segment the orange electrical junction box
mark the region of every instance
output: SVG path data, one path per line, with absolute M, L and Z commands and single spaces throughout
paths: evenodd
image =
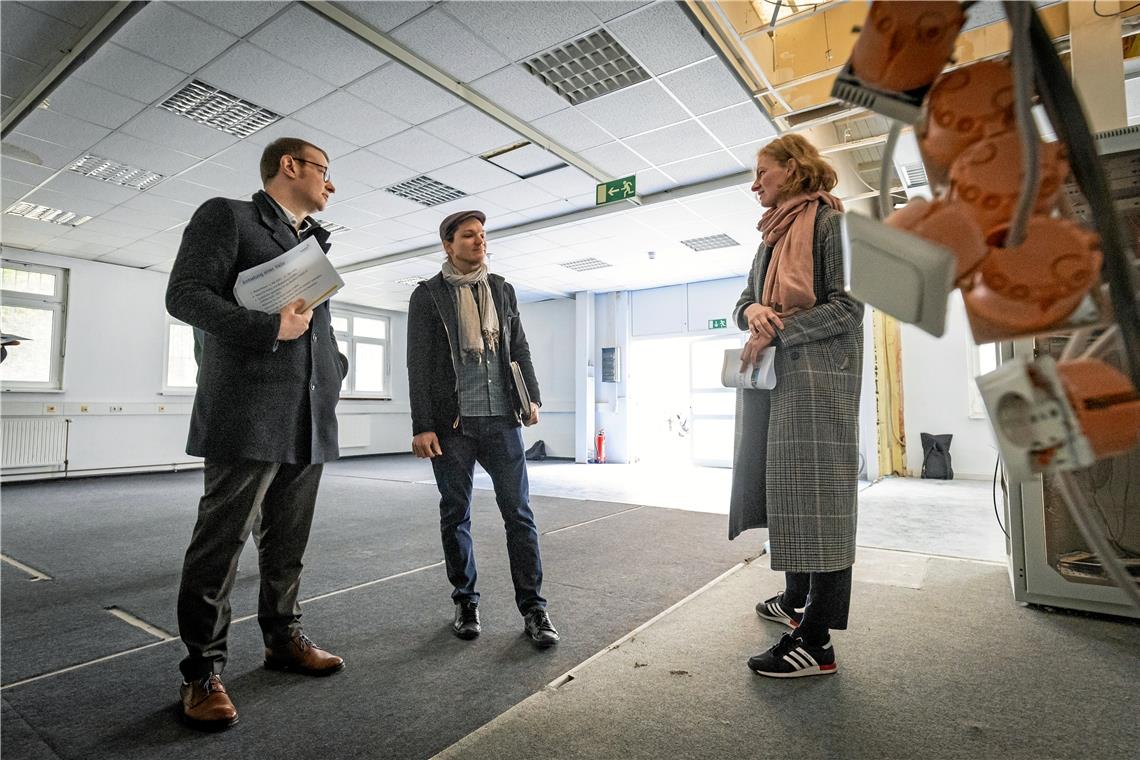
M 984 137 L 1017 130 L 1013 108 L 1013 90 L 1011 69 L 1006 61 L 983 61 L 946 73 L 937 79 L 928 94 L 923 118 L 917 129 L 918 141 L 929 176 L 939 182 L 945 179 L 954 160 L 971 145 Z
M 965 17 L 959 2 L 941 0 L 935 1 L 873 2 L 866 21 L 857 39 L 850 58 L 851 67 L 855 75 L 866 84 L 885 90 L 904 92 L 925 86 L 934 80 L 953 51 L 954 44 Z
M 949 249 L 956 259 L 955 285 L 960 286 L 969 283 L 969 278 L 988 252 L 987 244 L 981 230 L 967 206 L 959 202 L 940 199 L 930 201 L 919 198 L 909 200 L 906 206 L 891 214 L 885 221 L 888 226 L 911 232 L 925 239 Z
M 1111 457 L 1127 452 L 1136 444 L 1140 435 L 1140 396 L 1127 377 L 1115 368 L 1098 359 L 1083 359 L 1057 363 L 1056 371 L 1076 416 L 1082 432 L 1087 439 L 1097 458 Z

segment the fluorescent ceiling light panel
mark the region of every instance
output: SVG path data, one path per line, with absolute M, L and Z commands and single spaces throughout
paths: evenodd
M 27 202 L 17 202 L 4 211 L 8 214 L 34 220 L 48 222 L 65 226 L 76 227 L 90 220 L 92 216 L 85 216 L 72 212 Z
M 193 80 L 158 106 L 159 107 L 228 134 L 244 138 L 281 119 L 281 115 L 197 80 Z
M 525 69 L 572 104 L 576 105 L 650 79 L 650 74 L 604 29 L 599 29 L 582 37 L 533 57 L 523 63 Z
M 716 235 L 685 240 L 679 241 L 683 244 L 695 251 L 705 251 L 738 246 L 739 243 L 727 235 L 723 234 Z
M 482 155 L 483 159 L 518 176 L 521 180 L 551 171 L 568 165 L 549 152 L 529 142 L 524 142 L 517 145 Z
M 395 195 L 430 207 L 467 196 L 464 192 L 426 176 L 420 176 L 385 188 L 386 191 Z
M 341 232 L 348 231 L 348 227 L 318 218 L 314 220 L 323 228 L 333 234 Z
M 561 263 L 560 265 L 571 270 L 579 272 L 611 267 L 611 264 L 595 258 L 590 257 Z
M 67 167 L 67 170 L 87 177 L 137 190 L 145 190 L 164 179 L 164 175 L 123 164 L 88 153 Z
M 395 283 L 403 286 L 414 287 L 426 280 L 426 278 L 420 277 L 410 277 L 396 280 Z

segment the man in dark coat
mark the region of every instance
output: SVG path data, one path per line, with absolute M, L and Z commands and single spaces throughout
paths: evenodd
M 166 305 L 171 315 L 194 327 L 202 341 L 197 390 L 190 425 L 187 453 L 205 458 L 205 487 L 191 541 L 185 557 L 177 605 L 179 630 L 189 654 L 181 663 L 183 715 L 193 726 L 210 729 L 226 728 L 237 722 L 237 713 L 222 683 L 231 611 L 229 599 L 240 554 L 260 512 L 258 543 L 260 582 L 258 620 L 264 636 L 266 667 L 323 676 L 343 669 L 343 659 L 318 648 L 302 633 L 298 600 L 299 580 L 323 464 L 338 457 L 336 406 L 348 363 L 335 344 L 328 301 L 308 311 L 300 300 L 274 314 L 249 310 L 237 304 L 232 291 L 239 272 L 276 258 L 311 236 L 328 252 L 328 234 L 309 214 L 323 209 L 335 188 L 329 179 L 327 153 L 297 138 L 280 138 L 266 147 L 260 162 L 263 189 L 249 201 L 215 198 L 201 205 L 188 224 L 167 286 Z
M 470 527 L 474 467 L 477 460 L 491 477 L 505 526 L 516 605 L 524 617 L 524 632 L 539 647 L 550 647 L 560 640 L 550 621 L 541 592 L 542 572 L 538 533 L 529 504 L 529 491 L 520 421 L 513 408 L 512 362 L 517 362 L 533 403 L 523 422 L 528 425 L 537 423 L 540 394 L 513 287 L 498 275 L 487 273 L 483 212 L 471 210 L 451 214 L 440 224 L 440 235 L 447 257 L 440 273 L 416 287 L 409 304 L 407 357 L 413 430 L 412 450 L 419 458 L 431 458 L 440 495 L 441 534 L 455 611 L 452 630 L 460 639 L 473 639 L 481 633 L 476 586 L 476 569 Z

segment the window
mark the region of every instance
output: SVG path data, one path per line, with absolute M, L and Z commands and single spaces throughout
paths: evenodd
M 196 388 L 198 365 L 195 355 L 193 328 L 167 315 L 166 358 L 163 382 L 163 391 L 175 393 L 191 391 Z
M 9 348 L 8 355 L 0 367 L 0 382 L 5 390 L 62 390 L 67 282 L 67 270 L 6 260 L 2 262 L 0 324 L 3 334 L 21 337 L 19 346 Z
M 340 352 L 349 358 L 349 373 L 343 382 L 341 395 L 345 397 L 388 397 L 390 393 L 390 319 L 376 311 L 360 308 L 333 307 L 332 324 Z
M 990 373 L 997 369 L 999 343 L 990 343 L 975 345 L 970 341 L 968 354 L 969 360 L 969 375 L 968 379 L 969 399 L 969 417 L 977 419 L 984 419 L 988 416 L 976 381 L 977 377 Z

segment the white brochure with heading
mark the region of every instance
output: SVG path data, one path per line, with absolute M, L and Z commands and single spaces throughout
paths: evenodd
M 289 304 L 299 299 L 305 299 L 305 310 L 311 309 L 328 299 L 344 286 L 344 282 L 314 237 L 309 237 L 298 245 L 272 260 L 240 272 L 235 283 L 233 291 L 238 304 L 248 309 L 270 313 L 278 313 Z

